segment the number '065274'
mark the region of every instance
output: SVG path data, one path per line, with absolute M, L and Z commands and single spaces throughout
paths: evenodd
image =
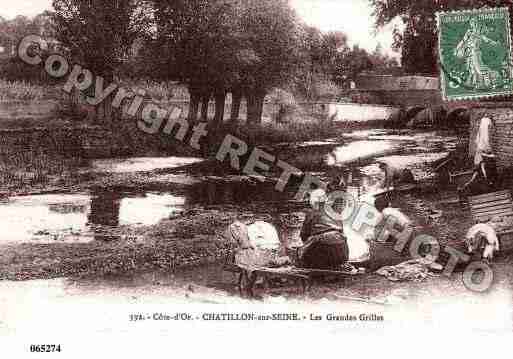
M 40 353 L 47 352 L 61 352 L 61 345 L 50 345 L 44 344 L 46 345 L 30 345 L 30 352 L 36 352 Z

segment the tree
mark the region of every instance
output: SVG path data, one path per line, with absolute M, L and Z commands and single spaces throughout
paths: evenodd
M 216 101 L 216 122 L 222 122 L 224 113 L 224 104 L 227 91 L 234 80 L 239 46 L 237 21 L 235 10 L 235 2 L 230 0 L 164 0 L 154 2 L 156 18 L 157 35 L 153 45 L 154 50 L 159 53 L 161 60 L 156 63 L 157 73 L 166 78 L 183 82 L 187 85 L 190 92 L 189 119 L 194 122 L 197 118 L 200 103 L 204 103 L 201 110 L 202 118 L 206 119 L 209 99 L 213 93 Z
M 25 16 L 20 15 L 11 20 L 6 20 L 2 18 L 0 22 L 0 41 L 7 50 L 12 54 L 16 47 L 23 37 L 32 34 L 39 34 L 39 29 L 36 23 L 29 18 Z
M 120 66 L 127 58 L 132 45 L 136 38 L 147 29 L 149 22 L 145 8 L 145 1 L 139 0 L 53 0 L 53 6 L 55 11 L 50 14 L 54 24 L 56 37 L 67 49 L 75 62 L 81 63 L 86 67 L 96 76 L 102 76 L 107 84 L 113 81 Z M 103 101 L 103 109 L 98 107 L 97 115 L 101 117 L 110 118 L 110 105 L 109 101 Z
M 302 54 L 301 59 L 302 64 L 300 67 L 295 80 L 300 90 L 308 99 L 313 99 L 315 94 L 316 86 L 320 84 L 329 85 L 334 83 L 339 86 L 347 87 L 350 80 L 355 78 L 359 74 L 364 71 L 373 70 L 383 70 L 397 65 L 396 61 L 383 54 L 379 48 L 373 54 L 369 54 L 367 51 L 356 46 L 352 48 L 349 45 L 347 35 L 339 31 L 323 33 L 317 29 L 303 25 L 301 33 L 301 50 Z
M 294 13 L 285 0 L 274 1 L 270 0 L 163 0 L 154 2 L 155 7 L 157 34 L 155 46 L 162 59 L 157 65 L 160 74 L 187 84 L 190 93 L 189 118 L 193 122 L 197 117 L 200 103 L 202 103 L 202 118 L 206 118 L 208 100 L 213 94 L 216 105 L 215 123 L 220 124 L 223 120 L 225 99 L 228 92 L 232 92 L 232 119 L 238 118 L 241 98 L 246 96 L 248 104 L 248 120 L 251 124 L 260 122 L 265 94 L 272 88 L 288 80 L 288 75 L 294 67 L 298 48 L 296 40 L 297 21 Z
M 47 82 L 52 79 L 43 71 L 39 68 L 29 68 L 20 58 L 16 56 L 16 50 L 17 46 L 23 37 L 30 35 L 39 35 L 48 38 L 53 36 L 52 31 L 51 22 L 46 13 L 42 13 L 31 19 L 24 16 L 18 16 L 11 20 L 6 20 L 0 17 L 0 46 L 4 47 L 2 55 L 6 55 L 9 57 L 3 58 L 0 68 L 0 77 L 13 81 L 19 80 L 41 82 Z M 53 50 L 54 43 L 50 42 L 48 52 Z
M 477 8 L 485 6 L 491 7 L 506 6 L 510 8 L 510 16 L 513 16 L 513 4 L 508 0 L 425 0 L 421 1 L 401 0 L 369 0 L 374 9 L 374 14 L 376 18 L 376 26 L 379 28 L 392 22 L 397 19 L 401 20 L 404 25 L 404 31 L 400 31 L 396 26 L 394 30 L 394 48 L 402 50 L 402 65 L 407 73 L 422 73 L 433 74 L 438 73 L 437 64 L 437 35 L 435 13 L 439 11 L 444 11 Z
M 373 64 L 371 60 L 371 57 L 365 49 L 361 49 L 355 44 L 352 49 L 348 51 L 340 52 L 337 54 L 334 60 L 334 66 L 332 76 L 334 82 L 340 86 L 347 87 L 349 81 L 355 78 L 359 74 L 365 71 L 373 69 Z
M 248 107 L 248 123 L 256 124 L 261 122 L 264 100 L 267 92 L 273 88 L 288 82 L 299 63 L 300 40 L 298 34 L 299 21 L 286 0 L 239 0 L 240 28 L 244 38 L 243 43 L 248 50 L 254 52 L 253 59 L 240 68 L 239 76 L 247 99 Z
M 304 24 L 300 24 L 299 29 L 300 48 L 299 53 L 299 65 L 293 79 L 293 85 L 296 91 L 302 94 L 308 99 L 314 98 L 314 91 L 315 85 L 314 83 L 319 73 L 327 73 L 322 65 L 323 56 L 322 55 L 322 47 L 323 35 L 319 29 Z
M 389 73 L 393 69 L 399 67 L 399 63 L 395 58 L 391 57 L 383 52 L 381 44 L 377 44 L 376 48 L 372 54 L 370 54 L 370 59 L 372 63 L 373 71 L 381 74 L 385 74 Z

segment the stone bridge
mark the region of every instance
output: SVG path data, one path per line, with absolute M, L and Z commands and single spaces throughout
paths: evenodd
M 349 95 L 354 101 L 400 107 L 404 112 L 407 119 L 413 118 L 422 111 L 426 109 L 431 109 L 436 113 L 443 112 L 447 121 L 457 120 L 460 116 L 471 108 L 475 102 L 469 101 L 443 101 L 441 93 L 438 77 L 414 76 L 369 76 L 363 75 L 356 79 L 355 87 L 349 91 Z

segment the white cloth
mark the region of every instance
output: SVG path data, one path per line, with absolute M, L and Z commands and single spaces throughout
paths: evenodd
M 236 221 L 229 226 L 224 236 L 236 245 L 235 254 L 235 264 L 251 267 L 263 267 L 285 262 L 276 256 L 273 250 L 279 248 L 280 243 L 278 234 L 274 226 L 266 222 L 258 221 L 248 226 L 242 222 Z
M 400 210 L 396 208 L 386 207 L 379 215 L 379 223 L 376 229 L 373 233 L 373 240 L 380 242 L 385 242 L 389 239 L 393 232 L 398 233 L 396 232 L 403 233 L 403 231 L 407 231 L 407 227 L 412 225 L 412 221 L 404 214 Z M 389 228 L 392 224 L 393 228 Z
M 325 190 L 319 188 L 315 190 L 310 193 L 310 205 L 314 208 L 318 208 L 319 204 L 324 203 L 327 201 L 327 194 Z
M 385 221 L 388 217 L 392 217 L 395 219 L 395 223 L 399 225 L 400 227 L 404 227 L 411 224 L 412 223 L 410 219 L 398 209 L 396 208 L 386 207 L 388 208 L 383 209 L 382 213 L 384 217 Z
M 225 233 L 225 237 L 229 240 L 239 248 L 243 249 L 254 248 L 250 242 L 248 234 L 248 226 L 242 222 L 236 221 L 230 225 L 229 225 Z
M 247 227 L 249 241 L 253 247 L 261 249 L 267 249 L 276 250 L 280 248 L 280 241 L 278 233 L 275 227 L 271 224 L 266 222 L 261 221 L 257 221 Z
M 364 262 L 370 260 L 370 246 L 368 241 L 366 237 L 360 233 L 353 231 L 349 225 L 344 228 L 344 235 L 346 236 L 348 248 L 349 249 L 348 262 L 355 263 L 359 263 Z
M 479 248 L 474 248 L 474 243 L 477 243 L 477 236 L 480 235 L 484 236 L 486 240 L 486 244 L 484 249 L 483 256 L 484 259 L 492 259 L 495 251 L 499 251 L 499 242 L 496 233 L 495 229 L 489 224 L 483 223 L 479 223 L 470 228 L 465 237 L 466 238 L 466 242 L 469 246 L 469 251 L 472 252 Z
M 477 133 L 475 142 L 476 146 L 474 164 L 477 165 L 481 163 L 483 159 L 482 156 L 488 154 L 489 156 L 492 152 L 490 141 L 490 127 L 492 123 L 491 119 L 487 117 L 483 117 L 480 122 L 479 128 Z

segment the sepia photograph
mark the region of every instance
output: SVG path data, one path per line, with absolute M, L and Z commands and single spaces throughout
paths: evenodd
M 0 358 L 62 357 L 66 358 L 219 355 L 226 357 L 356 356 L 374 358 L 402 348 L 409 357 L 455 356 L 476 357 L 490 356 L 513 339 L 513 74 L 512 39 L 513 1 L 507 0 L 0 0 Z

